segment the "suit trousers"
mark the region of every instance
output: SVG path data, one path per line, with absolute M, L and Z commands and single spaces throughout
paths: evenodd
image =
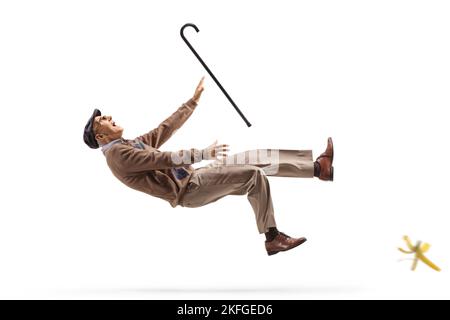
M 274 212 L 268 176 L 311 178 L 314 176 L 314 167 L 311 150 L 256 149 L 232 155 L 214 162 L 206 166 L 195 169 L 190 178 L 185 192 L 180 201 L 180 206 L 196 208 L 214 202 L 228 195 L 246 195 L 253 209 L 259 233 L 266 233 L 270 227 L 276 227 Z

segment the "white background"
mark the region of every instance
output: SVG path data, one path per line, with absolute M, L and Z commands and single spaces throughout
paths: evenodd
M 218 299 L 449 298 L 450 244 L 448 190 L 449 172 L 448 109 L 450 105 L 450 4 L 446 1 L 186 1 L 1 1 L 0 6 L 0 105 L 1 109 L 0 298 Z M 231 144 L 232 153 L 257 148 L 313 149 L 315 157 L 324 150 L 327 136 L 332 136 L 335 144 L 335 183 L 327 183 L 314 179 L 270 178 L 279 229 L 293 236 L 306 236 L 309 241 L 297 249 L 268 258 L 264 250 L 264 237 L 257 232 L 251 208 L 245 197 L 229 197 L 198 209 L 172 208 L 165 201 L 128 189 L 112 176 L 100 151 L 90 149 L 82 142 L 82 129 L 95 106 L 125 127 L 124 137 L 132 138 L 153 128 L 191 97 L 198 81 L 206 72 L 179 36 L 179 28 L 188 21 L 198 25 L 200 33 L 187 28 L 186 35 L 254 126 L 248 129 L 208 75 L 200 104 L 188 122 L 161 149 L 202 148 L 216 140 Z M 444 270 L 440 274 L 420 263 L 415 273 L 410 271 L 411 261 L 397 261 L 405 257 L 397 249 L 404 235 L 433 244 L 427 256 Z

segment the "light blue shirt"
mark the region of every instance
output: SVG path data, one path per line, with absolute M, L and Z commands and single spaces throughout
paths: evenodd
M 114 144 L 122 142 L 122 138 L 121 138 L 114 140 L 102 146 L 101 151 L 104 153 L 105 152 L 113 146 Z

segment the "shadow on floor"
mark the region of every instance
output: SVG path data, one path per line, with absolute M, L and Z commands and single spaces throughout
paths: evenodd
M 152 287 L 118 288 L 101 288 L 83 289 L 83 288 L 71 290 L 74 293 L 97 294 L 259 294 L 269 293 L 272 294 L 344 294 L 366 291 L 363 287 L 344 285 L 338 285 L 334 286 L 282 286 L 232 287 Z

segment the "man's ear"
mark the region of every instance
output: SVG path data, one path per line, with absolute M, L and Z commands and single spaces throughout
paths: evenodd
M 104 136 L 103 134 L 96 134 L 95 137 L 95 139 L 100 141 L 101 140 L 105 137 Z

